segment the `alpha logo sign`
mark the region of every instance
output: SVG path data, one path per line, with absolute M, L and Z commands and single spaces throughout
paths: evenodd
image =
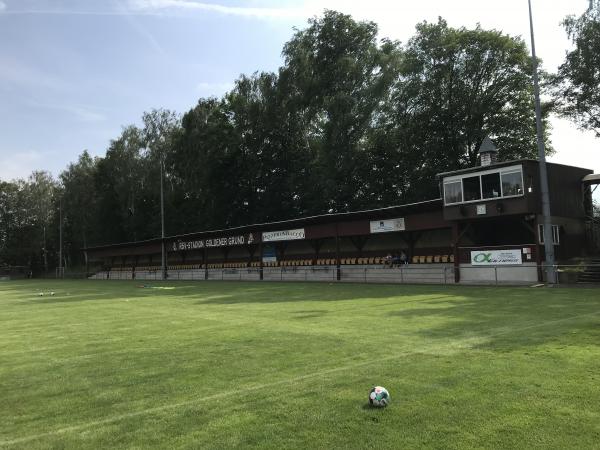
M 254 242 L 254 237 L 252 233 L 247 235 L 243 235 L 196 240 L 192 240 L 184 241 L 180 240 L 172 242 L 171 247 L 172 251 L 195 250 L 200 249 L 218 247 L 236 246 L 241 245 L 250 244 Z
M 508 249 L 506 250 L 483 250 L 471 251 L 471 264 L 474 265 L 518 265 L 522 264 L 521 249 Z
M 301 229 L 285 230 L 269 232 L 262 232 L 262 242 L 284 241 L 291 240 L 305 239 L 305 229 L 303 228 Z

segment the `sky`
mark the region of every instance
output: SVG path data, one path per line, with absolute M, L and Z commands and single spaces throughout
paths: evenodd
M 357 20 L 370 20 L 379 24 L 380 36 L 406 42 L 414 33 L 415 24 L 426 20 L 432 22 L 440 15 L 452 26 L 495 28 L 508 34 L 522 36 L 529 46 L 528 0 L 410 0 L 280 0 L 213 1 L 179 0 L 0 0 L 0 179 L 8 180 L 27 176 L 34 170 L 47 170 L 56 176 L 86 148 L 93 155 L 104 155 L 111 139 L 117 138 L 123 126 L 140 123 L 142 113 L 153 108 L 166 108 L 182 113 L 193 107 L 201 97 L 220 96 L 231 88 L 240 74 L 275 70 L 282 64 L 281 49 L 297 28 L 305 28 L 308 18 L 321 14 L 325 8 L 349 13 Z M 555 71 L 563 60 L 570 43 L 560 23 L 568 14 L 581 15 L 590 0 L 532 0 L 537 52 L 545 70 Z M 548 161 L 588 168 L 600 173 L 600 141 L 590 132 L 582 132 L 567 120 L 553 117 L 551 137 L 556 153 Z

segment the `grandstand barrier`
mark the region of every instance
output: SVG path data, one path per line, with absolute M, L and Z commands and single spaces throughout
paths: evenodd
M 302 260 L 294 261 L 300 265 L 265 265 L 262 270 L 262 280 L 267 281 L 316 281 L 377 282 L 402 283 L 453 283 L 452 265 L 436 264 L 403 265 L 389 266 L 362 264 L 341 264 L 339 268 L 335 265 L 335 260 L 328 258 L 319 261 L 318 265 L 306 265 Z M 205 270 L 202 265 L 192 266 L 172 266 L 167 270 L 168 280 L 211 281 L 259 281 L 261 277 L 261 267 L 254 266 L 234 267 L 216 263 L 207 265 Z M 108 271 L 99 271 L 87 278 L 94 279 L 129 280 L 133 279 L 143 281 L 162 280 L 162 272 L 160 267 L 145 267 L 141 268 L 113 268 Z M 375 258 L 366 258 L 370 262 L 378 260 Z M 361 261 L 357 257 L 356 262 Z
M 427 263 L 392 266 L 370 265 L 341 265 L 338 270 L 337 265 L 291 266 L 281 266 L 263 267 L 263 277 L 264 281 L 294 281 L 375 283 L 440 284 L 455 284 L 457 269 L 461 285 L 538 285 L 546 277 L 546 266 L 533 263 L 524 263 L 519 265 L 475 266 L 468 264 L 462 264 L 457 268 L 453 264 Z M 179 280 L 200 281 L 208 280 L 215 281 L 223 280 L 236 281 L 261 281 L 261 269 L 252 265 L 242 268 L 219 268 L 205 269 L 199 266 L 193 268 L 168 270 L 168 279 L 175 281 Z M 557 285 L 569 285 L 575 284 L 600 285 L 600 263 L 579 262 L 578 264 L 562 265 L 554 265 L 558 276 Z M 117 270 L 100 270 L 94 273 L 78 272 L 65 273 L 65 278 L 86 278 L 96 280 L 131 280 L 134 276 L 136 280 L 161 280 L 161 268 L 138 268 L 134 271 L 121 268 Z

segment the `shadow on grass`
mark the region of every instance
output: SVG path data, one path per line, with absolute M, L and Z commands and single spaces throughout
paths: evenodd
M 546 343 L 563 341 L 568 334 L 569 345 L 587 345 L 600 341 L 600 293 L 580 290 L 572 290 L 513 288 L 482 288 L 479 292 L 465 293 L 462 300 L 449 302 L 424 302 L 422 307 L 402 309 L 390 312 L 389 315 L 430 325 L 422 327 L 417 333 L 428 339 L 441 341 L 459 338 L 471 338 L 482 341 L 471 346 L 475 349 L 513 350 L 518 348 L 537 346 Z
M 569 333 L 581 339 L 600 341 L 600 291 L 596 289 L 562 289 L 456 286 L 392 285 L 372 285 L 278 282 L 176 282 L 153 283 L 156 287 L 167 286 L 174 289 L 138 288 L 139 282 L 81 281 L 77 282 L 21 283 L 11 286 L 11 295 L 22 304 L 51 304 L 85 302 L 116 302 L 128 300 L 166 300 L 180 301 L 196 307 L 226 305 L 272 305 L 297 303 L 300 309 L 296 311 L 282 310 L 283 318 L 307 323 L 325 316 L 333 318 L 339 313 L 349 316 L 354 311 L 361 315 L 368 306 L 374 320 L 387 321 L 399 330 L 405 329 L 427 339 L 441 342 L 465 338 L 475 338 L 472 348 L 486 348 L 508 349 L 538 345 L 559 339 Z M 49 285 L 60 294 L 55 297 L 31 298 L 29 293 L 17 292 L 27 290 L 34 296 L 36 289 Z M 308 302 L 320 302 L 319 306 L 342 301 L 356 301 L 347 305 L 337 304 L 330 309 L 302 308 Z M 70 290 L 74 292 L 67 296 L 59 293 Z

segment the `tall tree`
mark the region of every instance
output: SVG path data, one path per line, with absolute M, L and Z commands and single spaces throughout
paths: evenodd
M 478 148 L 485 136 L 490 135 L 499 148 L 499 157 L 505 160 L 536 156 L 536 140 L 531 73 L 531 61 L 523 41 L 494 30 L 451 28 L 440 18 L 437 23 L 422 23 L 418 25 L 416 35 L 405 45 L 400 75 L 393 88 L 390 98 L 378 120 L 376 135 L 372 137 L 374 174 L 371 178 L 375 197 L 389 204 L 395 196 L 398 201 L 414 201 L 439 195 L 434 177 L 437 172 L 453 170 L 476 165 Z
M 201 99 L 195 107 L 182 117 L 182 130 L 174 146 L 175 151 L 172 161 L 172 168 L 179 193 L 178 197 L 182 199 L 182 206 L 178 215 L 182 220 L 180 229 L 191 231 L 237 225 L 239 219 L 238 208 L 243 200 L 238 186 L 245 186 L 241 178 L 246 175 L 239 170 L 239 151 L 241 144 L 241 137 L 236 133 L 230 111 L 225 100 L 209 99 Z
M 137 193 L 136 205 L 130 212 L 134 217 L 140 234 L 148 238 L 160 236 L 161 231 L 160 191 L 161 187 L 161 164 L 163 168 L 163 177 L 165 216 L 165 229 L 172 234 L 178 229 L 178 218 L 176 197 L 174 193 L 173 164 L 174 145 L 181 131 L 181 117 L 175 112 L 165 109 L 154 109 L 142 115 L 143 127 L 141 133 L 142 144 L 144 148 L 140 154 L 139 165 L 139 175 L 141 179 L 141 188 Z
M 50 230 L 48 229 L 55 212 L 53 207 L 54 203 L 55 192 L 57 188 L 57 183 L 52 177 L 50 173 L 43 171 L 34 171 L 30 176 L 26 185 L 26 190 L 30 209 L 30 213 L 39 230 L 39 238 L 35 240 L 40 243 L 40 249 L 42 256 L 45 271 L 48 271 L 48 234 Z
M 32 257 L 40 255 L 39 248 L 32 248 L 32 241 L 36 235 L 36 230 L 34 218 L 30 213 L 26 190 L 26 184 L 22 179 L 10 182 L 0 182 L 0 264 L 23 265 L 31 262 Z
M 574 49 L 567 53 L 565 62 L 560 66 L 555 82 L 557 88 L 555 97 L 560 107 L 560 112 L 574 120 L 582 128 L 591 130 L 600 138 L 600 0 L 591 0 L 589 9 L 580 17 L 568 16 L 563 23 L 569 37 L 574 45 Z
M 135 214 L 138 207 L 139 192 L 143 189 L 142 158 L 145 147 L 141 129 L 134 126 L 128 126 L 123 129 L 121 136 L 111 142 L 105 157 L 98 162 L 95 183 L 95 188 L 99 195 L 96 222 L 98 226 L 98 243 L 119 242 L 141 239 L 148 237 L 140 231 L 144 228 L 145 218 Z
M 77 163 L 71 163 L 66 170 L 61 173 L 60 178 L 63 190 L 62 204 L 63 214 L 65 250 L 68 256 L 71 266 L 81 264 L 82 248 L 86 247 L 96 239 L 96 225 L 95 220 L 98 216 L 97 211 L 98 199 L 101 194 L 96 190 L 97 166 L 99 162 L 99 158 L 92 158 L 86 149 L 79 157 Z
M 290 104 L 300 109 L 307 139 L 315 158 L 310 167 L 313 180 L 313 212 L 334 211 L 345 211 L 357 206 L 364 194 L 361 188 L 367 160 L 364 150 L 364 140 L 380 102 L 385 99 L 386 91 L 394 77 L 393 69 L 398 46 L 394 43 L 385 40 L 382 46 L 378 46 L 377 25 L 371 22 L 356 22 L 350 16 L 327 10 L 322 17 L 309 20 L 309 28 L 297 32 L 285 46 L 283 52 L 285 64 L 282 70 L 290 83 L 289 95 L 296 96 L 295 102 Z

